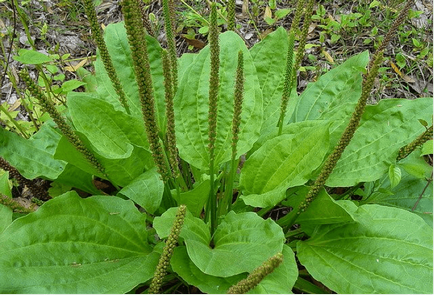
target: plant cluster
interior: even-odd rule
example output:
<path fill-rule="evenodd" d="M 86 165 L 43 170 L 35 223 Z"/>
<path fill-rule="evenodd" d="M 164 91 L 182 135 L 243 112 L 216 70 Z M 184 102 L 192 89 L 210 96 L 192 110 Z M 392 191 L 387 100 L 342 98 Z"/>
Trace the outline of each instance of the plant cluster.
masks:
<path fill-rule="evenodd" d="M 93 1 L 83 0 L 98 48 L 94 76 L 88 81 L 97 85 L 82 92 L 67 91 L 65 101 L 58 101 L 47 83 L 38 85 L 25 70 L 20 73 L 27 90 L 50 117 L 29 139 L 5 128 L 0 128 L 0 167 L 8 172 L 0 180 L 0 293 L 170 293 L 194 286 L 204 293 L 433 293 L 432 168 L 426 161 L 432 154 L 432 97 L 383 100 L 374 105 L 366 105 L 383 60 L 383 51 L 406 17 L 412 1 L 407 2 L 372 56 L 367 51 L 354 56 L 308 85 L 303 93 L 297 94 L 297 78 L 316 1 L 297 1 L 291 28 L 280 27 L 250 49 L 235 31 L 218 32 L 218 4 L 210 3 L 209 44 L 198 53 L 176 56 L 175 40 L 174 0 L 163 0 L 167 49 L 148 33 L 139 0 L 122 0 L 125 21 L 108 25 L 102 33 L 95 17 Z M 42 207 L 31 213 L 13 200 L 8 185 L 8 174 L 27 187 Z M 30 50 L 19 54 L 16 59 L 28 63 L 26 57 L 43 58 L 40 53 Z M 236 29 L 232 0 L 228 7 L 228 28 Z M 48 193 L 33 180 L 39 178 L 50 180 L 52 187 Z"/>

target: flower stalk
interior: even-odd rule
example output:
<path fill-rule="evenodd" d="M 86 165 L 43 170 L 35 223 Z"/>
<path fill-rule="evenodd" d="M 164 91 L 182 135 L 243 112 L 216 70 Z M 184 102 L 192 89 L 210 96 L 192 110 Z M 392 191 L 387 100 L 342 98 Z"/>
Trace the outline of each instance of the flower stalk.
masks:
<path fill-rule="evenodd" d="M 314 0 L 309 0 L 305 12 L 303 26 L 296 54 L 295 62 L 294 64 L 293 57 L 294 45 L 295 39 L 295 35 L 294 31 L 298 25 L 301 15 L 302 1 L 298 1 L 296 11 L 291 27 L 289 35 L 287 58 L 287 63 L 285 77 L 284 87 L 282 95 L 281 109 L 280 114 L 278 125 L 279 129 L 278 134 L 281 135 L 286 112 L 293 85 L 295 84 L 296 80 L 296 75 L 297 71 L 300 66 L 304 53 L 308 31 L 311 22 L 311 18 L 313 10 Z"/>
<path fill-rule="evenodd" d="M 220 62 L 219 57 L 218 28 L 217 21 L 217 11 L 216 4 L 214 1 L 211 5 L 210 24 L 209 35 L 211 68 L 210 71 L 209 94 L 209 111 L 208 115 L 209 127 L 209 142 L 208 147 L 210 160 L 209 164 L 210 184 L 210 189 L 208 201 L 208 206 L 207 214 L 211 222 L 211 235 L 213 234 L 216 227 L 216 214 L 217 198 L 214 192 L 214 157 L 215 145 L 217 130 L 218 99 L 219 75 L 219 66 Z"/>
<path fill-rule="evenodd" d="M 147 43 L 145 37 L 146 33 L 143 27 L 138 2 L 137 0 L 124 0 L 122 7 L 128 39 L 132 53 L 133 65 L 139 90 L 139 94 L 147 135 L 154 161 L 164 182 L 168 182 L 169 176 L 162 147 L 160 143 L 159 134 L 159 130 L 156 119 L 155 108 L 150 65 L 147 48 Z"/>
<path fill-rule="evenodd" d="M 227 7 L 228 26 L 228 30 L 230 30 L 234 31 L 235 29 L 235 0 L 228 0 Z"/>
<path fill-rule="evenodd" d="M 270 258 L 266 261 L 260 266 L 251 272 L 247 278 L 240 281 L 235 285 L 234 285 L 228 289 L 227 294 L 244 294 L 257 286 L 264 278 L 275 270 L 283 261 L 283 253 L 278 253 Z"/>
<path fill-rule="evenodd" d="M 172 81 L 173 93 L 176 93 L 177 90 L 178 80 L 177 53 L 176 50 L 175 39 L 174 35 L 175 27 L 174 28 L 175 20 L 174 4 L 173 0 L 163 0 L 163 9 L 166 37 L 168 45 L 168 49 L 170 60 L 170 65 L 172 72 Z"/>
<path fill-rule="evenodd" d="M 20 185 L 25 186 L 28 188 L 37 199 L 46 201 L 50 199 L 50 197 L 47 192 L 47 191 L 43 189 L 34 183 L 34 182 L 23 177 L 17 169 L 11 165 L 4 159 L 0 156 L 0 168 L 4 170 L 9 172 L 11 177 L 16 179 Z"/>
<path fill-rule="evenodd" d="M 86 14 L 88 18 L 91 28 L 93 38 L 95 41 L 99 50 L 102 61 L 109 77 L 118 96 L 120 102 L 128 114 L 130 114 L 130 110 L 129 108 L 127 99 L 115 70 L 105 42 L 104 40 L 102 31 L 97 19 L 97 17 L 94 6 L 92 0 L 82 0 L 84 5 Z"/>
<path fill-rule="evenodd" d="M 178 241 L 179 235 L 181 231 L 186 213 L 186 205 L 180 205 L 178 210 L 172 227 L 161 256 L 149 288 L 148 293 L 153 294 L 158 294 L 161 288 L 164 276 L 166 275 L 168 266 L 169 266 L 172 255 Z"/>
<path fill-rule="evenodd" d="M 371 69 L 369 69 L 362 87 L 362 93 L 360 98 L 353 113 L 349 123 L 342 135 L 336 147 L 326 160 L 324 166 L 323 166 L 319 175 L 310 189 L 304 200 L 300 204 L 298 208 L 294 208 L 296 214 L 289 214 L 277 221 L 278 224 L 282 226 L 287 225 L 292 225 L 295 220 L 298 216 L 300 214 L 306 210 L 310 204 L 317 196 L 335 167 L 342 154 L 352 138 L 358 126 L 374 83 L 374 81 L 378 73 L 378 70 L 383 57 L 383 53 L 381 53 L 374 57 L 375 60 Z"/>
<path fill-rule="evenodd" d="M 172 173 L 173 177 L 177 178 L 180 174 L 178 164 L 178 151 L 176 147 L 175 121 L 174 112 L 173 98 L 174 96 L 172 84 L 172 72 L 171 65 L 167 51 L 163 49 L 162 54 L 163 70 L 165 91 L 166 113 L 167 124 L 166 137 L 166 142 L 167 152 Z"/>
<path fill-rule="evenodd" d="M 68 140 L 88 161 L 98 172 L 108 179 L 105 170 L 99 161 L 95 156 L 92 151 L 88 149 L 70 126 L 62 116 L 57 110 L 53 102 L 47 98 L 41 90 L 30 77 L 27 71 L 20 72 L 20 76 L 26 84 L 31 94 L 38 100 L 44 111 L 48 113 L 63 134 Z"/>
<path fill-rule="evenodd" d="M 405 158 L 410 154 L 418 147 L 422 145 L 427 141 L 433 138 L 433 126 L 431 125 L 431 126 L 417 138 L 412 142 L 405 146 L 400 149 L 398 153 L 397 161 L 399 161 Z"/>
<path fill-rule="evenodd" d="M 236 80 L 234 94 L 234 111 L 232 123 L 232 152 L 231 163 L 228 180 L 226 181 L 225 195 L 220 204 L 219 205 L 219 215 L 225 214 L 231 210 L 233 191 L 233 183 L 237 169 L 238 163 L 236 155 L 237 151 L 238 136 L 240 129 L 241 118 L 243 98 L 244 86 L 244 67 L 243 52 L 239 50 L 238 56 L 236 76 Z"/>
<path fill-rule="evenodd" d="M 393 24 L 380 46 L 375 53 L 367 68 L 367 72 L 363 77 L 362 92 L 351 118 L 337 145 L 325 161 L 320 173 L 305 198 L 298 207 L 294 209 L 295 214 L 291 213 L 278 220 L 277 223 L 282 226 L 289 226 L 293 224 L 299 215 L 307 209 L 310 204 L 317 196 L 325 184 L 345 149 L 350 142 L 358 126 L 374 83 L 380 64 L 383 59 L 383 51 L 395 33 L 400 24 L 404 21 L 413 0 L 409 0 L 406 4 Z"/>

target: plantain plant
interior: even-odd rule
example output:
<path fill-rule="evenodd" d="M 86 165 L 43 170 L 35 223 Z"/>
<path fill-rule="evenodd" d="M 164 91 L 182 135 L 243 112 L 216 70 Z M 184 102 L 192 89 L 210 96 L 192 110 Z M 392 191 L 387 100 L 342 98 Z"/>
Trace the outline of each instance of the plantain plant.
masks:
<path fill-rule="evenodd" d="M 388 99 L 366 106 L 382 57 L 382 51 L 411 6 L 408 1 L 377 53 L 361 52 L 312 82 L 301 95 L 296 92 L 296 76 L 302 57 L 314 1 L 298 1 L 293 25 L 289 31 L 280 27 L 250 49 L 234 31 L 219 33 L 216 20 L 216 4 L 211 3 L 210 44 L 196 54 L 184 54 L 178 58 L 173 47 L 174 2 L 164 1 L 166 32 L 170 40 L 168 52 L 143 28 L 139 3 L 135 0 L 123 0 L 122 5 L 126 21 L 108 25 L 97 44 L 105 48 L 98 51 L 94 77 L 98 86 L 85 92 L 68 92 L 65 111 L 60 113 L 47 95 L 24 73 L 28 88 L 53 117 L 28 139 L 0 128 L 0 159 L 24 184 L 35 178 L 44 178 L 65 189 L 59 196 L 53 196 L 34 212 L 18 218 L 13 212 L 22 209 L 7 196 L 0 197 L 0 293 L 142 293 L 173 292 L 183 286 L 194 286 L 204 293 L 332 293 L 432 293 L 433 262 L 432 205 L 432 168 L 422 157 L 432 153 L 432 98 Z M 94 185 L 98 182 L 113 185 L 110 191 Z M 93 12 L 92 1 L 84 1 L 87 11 Z M 303 30 L 296 31 L 304 12 Z M 99 29 L 96 18 L 92 17 L 92 29 Z"/>

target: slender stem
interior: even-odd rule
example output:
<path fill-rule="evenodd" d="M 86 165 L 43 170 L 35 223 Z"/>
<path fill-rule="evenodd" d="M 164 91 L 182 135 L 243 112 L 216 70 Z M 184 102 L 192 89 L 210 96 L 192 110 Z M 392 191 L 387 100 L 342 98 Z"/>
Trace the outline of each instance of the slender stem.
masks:
<path fill-rule="evenodd" d="M 263 208 L 257 212 L 257 215 L 262 217 L 272 209 L 275 207 L 265 207 L 267 208 Z"/>
<path fill-rule="evenodd" d="M 201 14 L 197 12 L 194 8 L 187 4 L 184 0 L 179 0 L 192 11 L 203 21 L 208 25 L 209 25 L 209 21 L 207 20 L 203 17 L 202 16 Z"/>
<path fill-rule="evenodd" d="M 209 164 L 210 184 L 210 189 L 208 201 L 211 223 L 211 236 L 214 233 L 216 226 L 217 197 L 214 192 L 215 154 L 215 146 L 217 131 L 218 104 L 219 84 L 219 68 L 220 64 L 219 55 L 220 52 L 218 40 L 219 35 L 217 21 L 217 12 L 216 3 L 214 2 L 211 6 L 209 38 L 210 46 L 210 69 L 209 92 L 209 104 L 208 119 L 209 123 L 208 136 L 209 141 L 208 146 L 210 160 Z"/>
<path fill-rule="evenodd" d="M 418 199 L 412 208 L 411 211 L 414 211 L 417 207 L 425 192 L 427 188 L 431 183 L 433 179 L 433 172 L 431 172 L 431 175 L 427 182 L 427 183 L 420 195 Z"/>
<path fill-rule="evenodd" d="M 230 166 L 227 173 L 226 174 L 227 176 L 225 182 L 225 191 L 224 196 L 222 200 L 219 205 L 219 216 L 225 214 L 231 210 L 233 194 L 233 184 L 235 177 L 236 170 L 238 166 L 238 162 L 236 159 L 232 158 L 230 162 Z"/>
<path fill-rule="evenodd" d="M 300 228 L 287 232 L 285 235 L 285 238 L 289 238 L 303 233 L 305 232 Z"/>
<path fill-rule="evenodd" d="M 0 105 L 0 112 L 2 111 L 8 118 L 12 123 L 20 132 L 23 136 L 25 138 L 29 138 L 29 136 L 22 128 L 18 123 L 18 121 L 14 120 L 6 108 L 1 104 Z"/>

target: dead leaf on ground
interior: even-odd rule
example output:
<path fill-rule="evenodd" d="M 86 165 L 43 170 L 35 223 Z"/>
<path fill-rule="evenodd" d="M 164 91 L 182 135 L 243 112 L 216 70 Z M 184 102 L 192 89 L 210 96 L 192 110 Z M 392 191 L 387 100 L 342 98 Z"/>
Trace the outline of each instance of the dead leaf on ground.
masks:
<path fill-rule="evenodd" d="M 185 36 L 187 35 L 181 35 L 182 38 L 190 45 L 198 49 L 201 49 L 205 47 L 207 45 L 204 42 L 196 39 L 190 39 Z"/>
<path fill-rule="evenodd" d="M 87 64 L 89 61 L 89 59 L 88 58 L 84 58 L 83 60 L 78 63 L 74 65 L 73 66 L 73 62 L 69 63 L 72 65 L 64 67 L 64 70 L 71 72 L 75 72 L 76 71 L 80 68 Z"/>
<path fill-rule="evenodd" d="M 263 19 L 266 20 L 268 18 L 272 18 L 272 14 L 271 10 L 269 6 L 268 5 L 265 9 Z"/>

